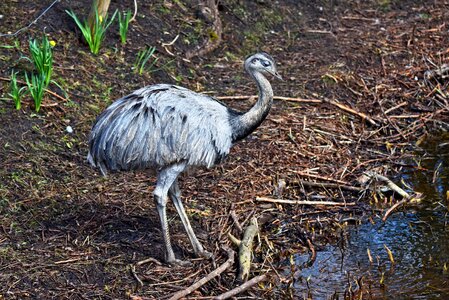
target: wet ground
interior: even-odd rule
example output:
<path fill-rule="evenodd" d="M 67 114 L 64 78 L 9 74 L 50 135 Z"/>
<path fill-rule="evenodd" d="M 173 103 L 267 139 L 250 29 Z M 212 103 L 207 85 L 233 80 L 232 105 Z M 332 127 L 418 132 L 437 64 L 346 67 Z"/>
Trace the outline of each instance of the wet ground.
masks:
<path fill-rule="evenodd" d="M 358 226 L 352 226 L 345 231 L 344 236 L 336 245 L 328 246 L 318 252 L 316 262 L 312 267 L 303 269 L 295 284 L 299 296 L 305 299 L 310 296 L 314 299 L 336 299 L 343 296 L 367 299 L 449 299 L 449 194 L 449 145 L 447 140 L 437 138 L 422 146 L 424 149 L 412 160 L 419 162 L 420 170 L 409 171 L 405 170 L 402 179 L 411 188 L 424 194 L 422 201 L 395 214 L 383 222 L 380 217 L 375 215 Z M 295 259 L 296 265 L 302 265 L 309 256 L 299 255 Z M 394 263 L 390 260 L 389 251 L 393 254 Z"/>

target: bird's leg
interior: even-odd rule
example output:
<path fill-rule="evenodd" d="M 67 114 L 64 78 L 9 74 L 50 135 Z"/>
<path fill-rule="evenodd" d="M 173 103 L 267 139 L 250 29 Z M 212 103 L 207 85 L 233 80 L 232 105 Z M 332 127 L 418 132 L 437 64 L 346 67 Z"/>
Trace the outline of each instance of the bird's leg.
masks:
<path fill-rule="evenodd" d="M 160 219 L 162 230 L 163 237 L 166 249 L 166 261 L 170 264 L 182 265 L 186 265 L 190 263 L 180 260 L 176 259 L 172 248 L 171 244 L 166 211 L 166 206 L 168 197 L 168 193 L 169 189 L 176 180 L 177 176 L 184 170 L 185 166 L 184 164 L 177 164 L 162 169 L 158 174 L 156 187 L 153 193 L 157 209 Z"/>
<path fill-rule="evenodd" d="M 191 226 L 187 215 L 181 200 L 181 195 L 177 179 L 176 179 L 172 185 L 169 190 L 169 195 L 174 204 L 177 211 L 180 217 L 191 243 L 195 254 L 199 257 L 210 258 L 213 254 L 205 250 L 197 238 Z"/>

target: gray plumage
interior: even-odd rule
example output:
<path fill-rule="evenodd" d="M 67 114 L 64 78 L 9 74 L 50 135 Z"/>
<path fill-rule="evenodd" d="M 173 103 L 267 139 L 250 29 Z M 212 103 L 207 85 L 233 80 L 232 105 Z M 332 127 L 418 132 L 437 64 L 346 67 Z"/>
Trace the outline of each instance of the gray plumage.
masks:
<path fill-rule="evenodd" d="M 210 167 L 220 162 L 228 155 L 232 143 L 245 137 L 257 128 L 266 117 L 271 107 L 273 95 L 270 83 L 263 74 L 270 74 L 280 78 L 277 73 L 273 58 L 263 51 L 245 59 L 245 69 L 256 82 L 259 90 L 259 98 L 255 105 L 245 114 L 229 108 L 213 98 L 178 86 L 163 84 L 144 87 L 114 102 L 98 117 L 90 135 L 88 161 L 105 175 L 110 171 L 152 169 L 158 173 L 157 185 L 153 193 L 161 221 L 166 249 L 166 260 L 170 263 L 183 263 L 175 258 L 170 241 L 166 212 L 167 197 L 171 198 L 180 216 L 196 254 L 201 256 L 210 257 L 209 253 L 205 251 L 195 236 L 181 202 L 177 178 L 187 167 L 202 166 Z"/>

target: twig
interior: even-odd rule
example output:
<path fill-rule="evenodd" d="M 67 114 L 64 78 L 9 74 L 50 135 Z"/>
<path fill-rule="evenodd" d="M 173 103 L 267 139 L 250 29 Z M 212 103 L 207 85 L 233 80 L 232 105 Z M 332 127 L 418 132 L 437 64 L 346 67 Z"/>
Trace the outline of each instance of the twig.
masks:
<path fill-rule="evenodd" d="M 357 204 L 354 202 L 345 202 L 347 203 L 328 201 L 312 201 L 302 200 L 304 201 L 298 200 L 279 199 L 275 199 L 264 197 L 256 197 L 256 201 L 267 202 L 282 204 L 306 205 L 319 205 L 340 206 L 352 206 Z"/>
<path fill-rule="evenodd" d="M 139 284 L 141 286 L 143 286 L 143 282 L 142 281 L 138 276 L 136 272 L 135 265 L 128 265 L 130 266 L 130 270 L 133 276 Z"/>
<path fill-rule="evenodd" d="M 75 258 L 64 260 L 54 262 L 55 265 L 70 263 L 78 261 L 84 259 L 80 257 L 76 258 Z"/>
<path fill-rule="evenodd" d="M 234 259 L 235 253 L 233 250 L 226 246 L 223 246 L 223 249 L 227 252 L 228 256 L 228 258 L 226 262 L 221 265 L 216 269 L 204 277 L 187 288 L 176 293 L 172 295 L 169 300 L 177 300 L 182 298 L 191 293 L 209 281 L 215 277 L 219 275 L 227 269 L 234 263 Z"/>
<path fill-rule="evenodd" d="M 401 205 L 405 204 L 408 200 L 409 199 L 402 199 L 402 200 L 394 204 L 391 208 L 386 211 L 382 219 L 383 222 L 385 222 L 390 214 L 398 207 Z"/>
<path fill-rule="evenodd" d="M 162 265 L 162 263 L 161 262 L 154 258 L 150 257 L 151 258 L 148 258 L 144 260 L 142 260 L 136 263 L 135 265 L 138 266 L 151 262 L 153 262 L 157 264 L 158 265 Z"/>
<path fill-rule="evenodd" d="M 378 174 L 374 172 L 364 172 L 364 174 L 371 178 L 385 182 L 389 188 L 408 200 L 411 199 L 411 195 L 398 186 L 396 184 L 386 177 L 382 175 Z"/>
<path fill-rule="evenodd" d="M 243 229 L 240 223 L 236 214 L 235 210 L 231 210 L 230 215 L 234 222 L 234 224 L 237 228 L 240 231 L 238 232 L 243 232 Z"/>
<path fill-rule="evenodd" d="M 302 180 L 297 180 L 299 181 L 294 181 L 291 183 L 296 184 L 301 184 L 307 186 L 317 187 L 334 188 L 344 189 L 346 190 L 360 192 L 365 190 L 364 188 L 353 186 L 346 185 L 342 185 L 337 183 L 314 182 Z"/>
<path fill-rule="evenodd" d="M 301 172 L 302 171 L 291 170 L 291 172 L 295 173 L 301 176 L 313 178 L 318 179 L 335 182 L 344 185 L 350 185 L 348 182 L 336 179 L 329 177 L 312 174 Z"/>
<path fill-rule="evenodd" d="M 387 114 L 399 108 L 408 104 L 409 103 L 405 101 L 403 102 L 402 102 L 399 104 L 384 111 L 386 112 L 383 113 Z"/>
<path fill-rule="evenodd" d="M 308 267 L 312 266 L 316 259 L 316 252 L 315 248 L 313 244 L 309 238 L 307 238 L 307 243 L 309 248 L 311 252 L 311 254 L 308 261 L 307 260 L 307 265 Z"/>
<path fill-rule="evenodd" d="M 44 89 L 44 91 L 57 98 L 66 102 L 70 101 L 69 100 L 48 89 Z M 7 81 L 11 81 L 11 79 L 9 78 L 4 77 L 0 77 L 0 80 Z M 23 81 L 19 80 L 16 81 L 19 83 L 24 85 L 27 84 Z"/>
<path fill-rule="evenodd" d="M 371 124 L 375 126 L 379 126 L 378 125 L 372 118 L 365 114 L 361 112 L 359 112 L 355 110 L 340 103 L 333 100 L 326 100 L 326 102 L 335 106 L 336 106 L 341 109 L 352 114 L 358 115 L 360 117 L 364 120 L 366 120 Z"/>
<path fill-rule="evenodd" d="M 134 13 L 132 17 L 129 21 L 130 22 L 134 21 L 136 17 L 137 13 L 137 0 L 134 0 Z"/>
<path fill-rule="evenodd" d="M 217 300 L 222 300 L 227 299 L 236 295 L 263 281 L 264 281 L 268 278 L 268 274 L 263 274 L 255 277 L 239 286 L 233 289 L 214 298 L 212 299 Z"/>
<path fill-rule="evenodd" d="M 323 101 L 319 99 L 309 99 L 288 97 L 278 96 L 274 96 L 273 99 L 276 100 L 305 103 L 323 103 Z M 215 97 L 216 99 L 221 100 L 243 100 L 251 98 L 257 98 L 257 95 L 249 95 L 247 96 L 243 95 L 240 95 L 236 96 L 221 96 Z"/>
<path fill-rule="evenodd" d="M 0 33 L 0 37 L 13 37 L 17 35 L 21 32 L 27 29 L 37 22 L 41 17 L 57 3 L 61 1 L 62 0 L 56 0 L 48 6 L 38 17 L 26 26 L 20 29 L 13 33 L 1 34 Z"/>
<path fill-rule="evenodd" d="M 367 120 L 371 125 L 378 126 L 377 122 L 375 121 L 369 116 L 361 112 L 359 112 L 336 101 L 327 99 L 326 100 L 314 99 L 294 98 L 290 97 L 274 96 L 273 99 L 276 100 L 280 100 L 292 102 L 307 103 L 328 103 L 337 107 L 345 111 L 358 116 L 364 120 Z M 251 97 L 258 97 L 256 96 L 244 96 L 238 95 L 240 96 L 219 96 L 214 98 L 221 100 L 240 100 L 247 99 Z"/>

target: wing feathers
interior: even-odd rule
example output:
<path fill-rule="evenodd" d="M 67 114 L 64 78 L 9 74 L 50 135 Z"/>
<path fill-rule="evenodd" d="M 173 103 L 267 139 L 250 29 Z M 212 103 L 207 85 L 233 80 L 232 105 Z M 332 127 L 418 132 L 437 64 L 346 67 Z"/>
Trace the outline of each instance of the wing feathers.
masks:
<path fill-rule="evenodd" d="M 151 167 L 159 168 L 180 161 L 186 161 L 188 165 L 196 165 L 211 166 L 225 157 L 229 152 L 231 144 L 231 129 L 228 119 L 228 112 L 226 107 L 210 98 L 183 88 L 166 85 L 157 85 L 144 88 L 116 101 L 99 116 L 92 130 L 89 143 L 90 147 L 88 159 L 91 164 L 100 167 L 102 173 L 106 175 L 107 170 L 122 170 L 141 169 Z"/>

